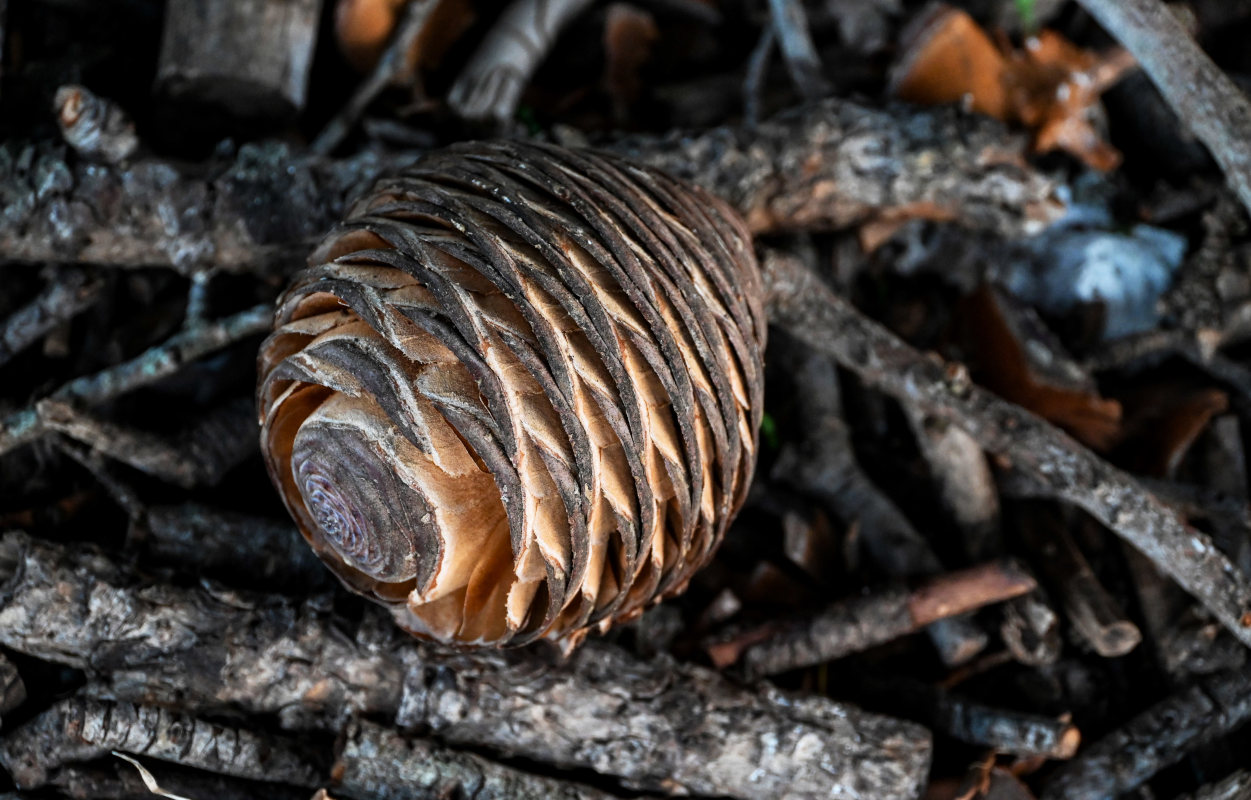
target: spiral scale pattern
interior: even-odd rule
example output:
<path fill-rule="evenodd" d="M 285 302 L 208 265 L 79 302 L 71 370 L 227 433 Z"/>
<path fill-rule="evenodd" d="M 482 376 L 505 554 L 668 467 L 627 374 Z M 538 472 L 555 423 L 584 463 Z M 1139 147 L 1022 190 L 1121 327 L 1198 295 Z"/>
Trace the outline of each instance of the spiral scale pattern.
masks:
<path fill-rule="evenodd" d="M 472 143 L 434 154 L 399 176 L 381 180 L 321 244 L 279 302 L 274 330 L 261 349 L 258 397 L 263 449 L 272 479 L 308 542 L 350 588 L 389 606 L 402 626 L 422 637 L 468 646 L 518 644 L 544 637 L 569 645 L 684 589 L 694 571 L 707 562 L 748 491 L 762 409 L 762 351 L 766 333 L 759 273 L 745 226 L 727 206 L 705 192 L 609 155 L 536 144 Z"/>

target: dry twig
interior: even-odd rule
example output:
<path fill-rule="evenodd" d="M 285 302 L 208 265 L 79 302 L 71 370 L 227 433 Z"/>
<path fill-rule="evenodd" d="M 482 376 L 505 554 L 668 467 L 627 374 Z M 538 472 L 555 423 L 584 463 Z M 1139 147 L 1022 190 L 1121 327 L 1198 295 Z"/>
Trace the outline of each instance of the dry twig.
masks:
<path fill-rule="evenodd" d="M 66 269 L 62 271 L 49 271 L 49 283 L 40 294 L 0 323 L 0 366 L 56 327 L 95 304 L 100 299 L 103 281 L 90 278 L 84 271 L 77 269 Z"/>
<path fill-rule="evenodd" d="M 365 109 L 385 88 L 404 76 L 409 68 L 409 55 L 415 43 L 425 28 L 438 4 L 438 0 L 415 0 L 405 5 L 400 22 L 392 35 L 392 39 L 368 77 L 361 83 L 347 104 L 324 128 L 310 146 L 311 152 L 318 155 L 328 155 L 342 142 Z"/>
<path fill-rule="evenodd" d="M 832 660 L 914 633 L 935 621 L 1025 594 L 1037 587 L 1034 579 L 1011 562 L 993 562 L 981 566 L 937 577 L 912 592 L 900 587 L 880 591 L 836 603 L 810 617 L 785 625 L 769 625 L 708 646 L 709 656 L 715 664 L 723 667 L 741 661 L 743 671 L 750 679 L 775 674 Z"/>
<path fill-rule="evenodd" d="M 1182 522 L 1176 513 L 1124 472 L 1112 466 L 1048 423 L 972 384 L 964 368 L 919 353 L 826 288 L 802 262 L 787 254 L 771 251 L 765 254 L 766 284 L 771 288 L 770 319 L 810 346 L 834 357 L 840 364 L 858 374 L 869 385 L 963 428 L 984 448 L 1004 458 L 1042 484 L 1055 497 L 1078 506 L 1137 548 L 1208 608 L 1238 639 L 1251 646 L 1251 583 L 1205 534 Z"/>
<path fill-rule="evenodd" d="M 89 406 L 101 403 L 174 374 L 189 362 L 248 337 L 268 330 L 273 312 L 268 304 L 261 304 L 229 317 L 186 329 L 130 360 L 90 375 L 77 378 L 63 385 L 43 400 L 0 420 L 0 455 L 33 440 L 51 428 L 44 416 L 44 410 L 54 413 L 62 409 L 61 403 Z M 45 401 L 55 401 L 51 406 Z"/>

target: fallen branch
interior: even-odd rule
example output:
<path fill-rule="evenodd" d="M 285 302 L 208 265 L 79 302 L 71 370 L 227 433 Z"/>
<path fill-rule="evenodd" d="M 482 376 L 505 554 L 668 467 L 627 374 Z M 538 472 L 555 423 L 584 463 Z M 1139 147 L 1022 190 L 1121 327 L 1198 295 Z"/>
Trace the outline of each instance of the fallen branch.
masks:
<path fill-rule="evenodd" d="M 1025 165 L 1025 142 L 993 121 L 960 115 L 951 110 L 871 109 L 843 101 L 830 100 L 782 115 L 751 130 L 721 127 L 703 133 L 623 139 L 611 148 L 701 184 L 736 205 L 757 232 L 839 228 L 880 217 L 897 217 L 917 208 L 941 208 L 955 222 L 1008 234 L 1039 229 L 1063 211 L 1050 180 Z M 0 261 L 83 262 L 128 267 L 167 265 L 187 274 L 209 267 L 229 271 L 285 270 L 302 264 L 310 244 L 341 217 L 347 202 L 380 175 L 413 161 L 417 153 L 363 154 L 338 161 L 293 153 L 285 146 L 274 143 L 243 148 L 233 162 L 216 165 L 206 173 L 188 173 L 171 163 L 149 158 L 126 166 L 91 165 L 67 159 L 64 148 L 0 148 L 0 194 L 7 202 L 0 219 Z"/>
<path fill-rule="evenodd" d="M 1251 101 L 1207 56 L 1168 6 L 1158 0 L 1079 0 L 1080 4 L 1110 33 L 1124 45 L 1137 60 L 1185 125 L 1206 145 L 1246 209 L 1251 213 Z"/>
<path fill-rule="evenodd" d="M 769 319 L 812 347 L 830 355 L 868 384 L 966 430 L 985 449 L 1000 456 L 1044 486 L 1053 497 L 1077 505 L 1144 554 L 1213 613 L 1240 641 L 1251 646 L 1251 583 L 1205 534 L 1184 523 L 1176 513 L 1127 474 L 1112 466 L 1045 421 L 973 384 L 962 367 L 919 353 L 828 289 L 797 257 L 774 250 L 765 252 L 766 282 L 771 291 Z"/>
<path fill-rule="evenodd" d="M 605 641 L 587 641 L 568 662 L 556 664 L 533 651 L 450 654 L 437 652 L 396 632 L 389 619 L 371 608 L 354 637 L 346 634 L 327 611 L 324 597 L 299 605 L 277 597 L 149 585 L 86 547 L 63 548 L 11 532 L 0 541 L 0 643 L 17 651 L 90 671 L 117 699 L 176 705 L 193 713 L 276 714 L 285 728 L 339 729 L 355 713 L 391 719 L 401 728 L 431 730 L 447 745 L 467 744 L 562 768 L 589 768 L 641 790 L 741 797 L 861 795 L 890 800 L 916 797 L 927 771 L 931 743 L 925 729 L 818 697 L 795 697 L 767 687 L 760 691 L 737 687 L 710 670 L 658 658 L 644 663 Z"/>

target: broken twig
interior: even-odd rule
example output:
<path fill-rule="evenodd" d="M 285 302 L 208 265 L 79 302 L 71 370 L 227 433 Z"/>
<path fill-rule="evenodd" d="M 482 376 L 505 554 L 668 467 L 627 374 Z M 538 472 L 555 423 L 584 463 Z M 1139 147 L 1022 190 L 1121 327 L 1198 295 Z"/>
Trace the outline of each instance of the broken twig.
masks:
<path fill-rule="evenodd" d="M 1010 561 L 991 563 L 937 577 L 911 592 L 899 586 L 836 603 L 815 615 L 783 626 L 770 625 L 709 646 L 708 651 L 713 662 L 722 668 L 739 661 L 747 677 L 755 678 L 830 661 L 914 633 L 937 620 L 964 613 L 1032 591 L 1036 586 L 1034 579 Z"/>
<path fill-rule="evenodd" d="M 172 375 L 189 362 L 248 337 L 268 330 L 272 319 L 272 308 L 267 304 L 260 304 L 238 314 L 184 330 L 132 359 L 94 374 L 74 379 L 50 394 L 46 400 L 85 406 L 95 405 Z M 38 402 L 0 421 L 0 456 L 35 439 L 50 428 Z M 61 408 L 54 405 L 47 408 L 54 410 Z"/>

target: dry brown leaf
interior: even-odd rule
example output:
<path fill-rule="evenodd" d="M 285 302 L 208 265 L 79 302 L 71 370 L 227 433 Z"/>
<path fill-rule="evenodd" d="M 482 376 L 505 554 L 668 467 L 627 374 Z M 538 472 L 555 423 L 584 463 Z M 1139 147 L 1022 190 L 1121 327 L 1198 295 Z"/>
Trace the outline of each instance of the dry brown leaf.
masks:
<path fill-rule="evenodd" d="M 1132 400 L 1127 399 L 1127 406 L 1130 410 L 1125 425 L 1124 441 L 1118 453 L 1130 467 L 1141 473 L 1161 478 L 1172 476 L 1191 447 L 1215 416 L 1228 410 L 1228 397 L 1224 391 L 1208 387 L 1184 387 L 1171 382 L 1143 388 L 1137 392 Z"/>
<path fill-rule="evenodd" d="M 608 6 L 604 32 L 605 66 L 603 85 L 612 100 L 615 119 L 622 121 L 628 118 L 630 109 L 637 100 L 641 92 L 640 70 L 650 59 L 652 46 L 659 37 L 659 30 L 650 12 L 627 3 L 618 2 Z"/>
<path fill-rule="evenodd" d="M 907 27 L 901 38 L 903 56 L 892 73 L 892 92 L 902 99 L 921 104 L 940 104 L 961 103 L 966 109 L 1002 119 L 1007 119 L 1007 92 L 1003 81 L 1006 59 L 983 29 L 966 12 L 944 5 L 937 5 Z"/>
<path fill-rule="evenodd" d="M 1106 451 L 1118 440 L 1121 428 L 1121 407 L 1117 401 L 1101 397 L 1089 379 L 1075 371 L 1028 309 L 1019 308 L 987 285 L 966 299 L 962 307 L 963 339 L 975 364 L 978 381 L 1000 396 L 1027 409 L 1062 428 L 1093 449 Z"/>
<path fill-rule="evenodd" d="M 363 74 L 373 69 L 388 43 L 400 19 L 402 11 L 409 0 L 338 0 L 335 17 L 335 36 L 341 52 L 352 67 Z M 438 65 L 447 51 L 472 24 L 475 18 L 474 10 L 469 0 L 442 0 L 431 13 L 429 20 L 409 53 L 408 70 L 410 74 L 419 69 L 428 70 Z"/>
<path fill-rule="evenodd" d="M 928 105 L 961 103 L 966 109 L 1025 126 L 1034 133 L 1034 148 L 1038 153 L 1062 149 L 1098 170 L 1113 170 L 1120 162 L 1120 153 L 1099 137 L 1092 120 L 1100 111 L 1099 96 L 1118 81 L 1134 62 L 1125 50 L 1118 48 L 1100 54 L 1077 47 L 1058 33 L 1046 30 L 1027 40 L 1022 50 L 996 45 L 989 36 L 965 11 L 940 4 L 905 31 L 903 55 L 892 74 L 892 92 L 901 99 Z"/>

